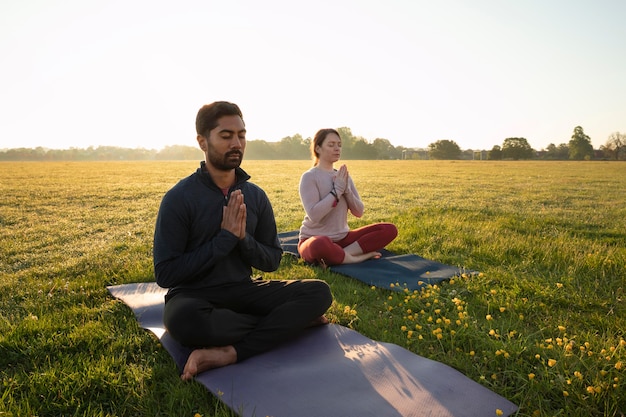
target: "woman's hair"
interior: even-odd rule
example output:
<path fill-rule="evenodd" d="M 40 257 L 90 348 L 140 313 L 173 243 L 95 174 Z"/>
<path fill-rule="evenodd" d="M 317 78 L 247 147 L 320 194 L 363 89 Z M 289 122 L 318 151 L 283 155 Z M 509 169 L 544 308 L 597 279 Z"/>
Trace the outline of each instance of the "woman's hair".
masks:
<path fill-rule="evenodd" d="M 311 143 L 311 156 L 313 160 L 313 166 L 317 166 L 319 159 L 319 154 L 316 150 L 317 146 L 321 147 L 324 141 L 329 134 L 333 133 L 340 137 L 339 133 L 336 129 L 328 128 L 320 129 L 315 135 Z"/>
<path fill-rule="evenodd" d="M 219 118 L 232 115 L 241 117 L 243 122 L 243 117 L 240 109 L 236 104 L 224 101 L 217 101 L 213 103 L 205 105 L 199 109 L 196 119 L 196 128 L 197 134 L 207 137 L 211 130 L 217 127 Z"/>

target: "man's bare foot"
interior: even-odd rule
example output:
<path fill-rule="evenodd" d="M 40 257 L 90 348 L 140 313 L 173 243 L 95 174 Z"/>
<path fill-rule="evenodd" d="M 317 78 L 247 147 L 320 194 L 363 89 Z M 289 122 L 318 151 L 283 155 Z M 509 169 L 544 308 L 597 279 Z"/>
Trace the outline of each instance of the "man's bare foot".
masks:
<path fill-rule="evenodd" d="M 377 252 L 372 252 L 364 253 L 357 255 L 350 254 L 346 252 L 342 264 L 350 264 L 362 262 L 366 260 L 374 258 L 378 259 L 382 256 L 381 253 Z"/>
<path fill-rule="evenodd" d="M 313 320 L 309 325 L 309 327 L 311 327 L 328 324 L 329 322 L 329 320 L 324 315 L 321 316 Z"/>
<path fill-rule="evenodd" d="M 181 377 L 185 381 L 190 380 L 199 373 L 212 369 L 235 363 L 237 360 L 237 353 L 233 346 L 228 346 L 197 349 L 191 353 L 184 367 Z"/>

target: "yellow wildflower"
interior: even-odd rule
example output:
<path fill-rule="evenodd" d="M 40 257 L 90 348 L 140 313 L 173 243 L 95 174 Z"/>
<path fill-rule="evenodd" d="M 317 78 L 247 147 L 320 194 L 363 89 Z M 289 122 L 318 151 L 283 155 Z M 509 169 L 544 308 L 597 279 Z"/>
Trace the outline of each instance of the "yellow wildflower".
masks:
<path fill-rule="evenodd" d="M 556 360 L 552 359 L 548 359 L 548 366 L 553 367 L 557 362 Z"/>
<path fill-rule="evenodd" d="M 529 373 L 528 376 L 529 380 L 533 380 L 535 378 L 535 374 L 533 373 Z"/>
<path fill-rule="evenodd" d="M 503 415 L 503 411 L 500 409 L 496 409 L 496 414 L 497 416 L 501 416 Z"/>

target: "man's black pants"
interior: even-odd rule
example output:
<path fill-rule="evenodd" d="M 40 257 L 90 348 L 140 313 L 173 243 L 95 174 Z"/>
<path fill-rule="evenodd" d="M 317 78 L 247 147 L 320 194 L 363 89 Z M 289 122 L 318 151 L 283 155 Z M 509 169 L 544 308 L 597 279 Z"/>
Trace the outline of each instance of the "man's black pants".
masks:
<path fill-rule="evenodd" d="M 240 361 L 268 350 L 280 343 L 295 336 L 326 312 L 333 301 L 329 286 L 322 280 L 292 280 L 288 281 L 256 279 L 188 293 L 177 293 L 167 299 L 165 304 L 164 325 L 173 338 L 185 346 L 195 348 L 232 345 L 237 352 L 237 360 Z"/>

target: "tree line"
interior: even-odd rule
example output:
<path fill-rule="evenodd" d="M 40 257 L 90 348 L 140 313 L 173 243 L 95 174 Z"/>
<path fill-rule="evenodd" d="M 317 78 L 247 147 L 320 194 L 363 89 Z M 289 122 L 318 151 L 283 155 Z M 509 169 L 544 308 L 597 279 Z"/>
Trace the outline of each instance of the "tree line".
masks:
<path fill-rule="evenodd" d="M 589 138 L 581 126 L 576 126 L 569 143 L 551 144 L 545 149 L 538 151 L 534 150 L 525 138 L 516 137 L 506 138 L 501 146 L 496 144 L 491 150 L 462 150 L 454 140 L 443 139 L 433 142 L 424 149 L 418 149 L 395 146 L 387 139 L 378 138 L 370 142 L 362 137 L 353 135 L 350 128 L 344 127 L 337 129 L 342 139 L 342 159 L 353 160 L 431 159 L 448 160 L 470 160 L 474 159 L 501 160 L 527 160 L 531 159 L 554 160 L 590 160 L 595 159 L 626 160 L 626 134 L 616 132 L 610 135 L 605 144 L 598 149 L 594 149 Z M 197 146 L 173 145 L 160 150 L 104 146 L 61 150 L 41 148 L 17 148 L 0 151 L 0 161 L 99 161 L 122 160 L 203 160 L 203 152 Z M 247 140 L 245 158 L 255 160 L 310 160 L 310 146 L 312 139 L 297 134 L 283 138 L 277 142 L 269 142 L 262 140 Z"/>

